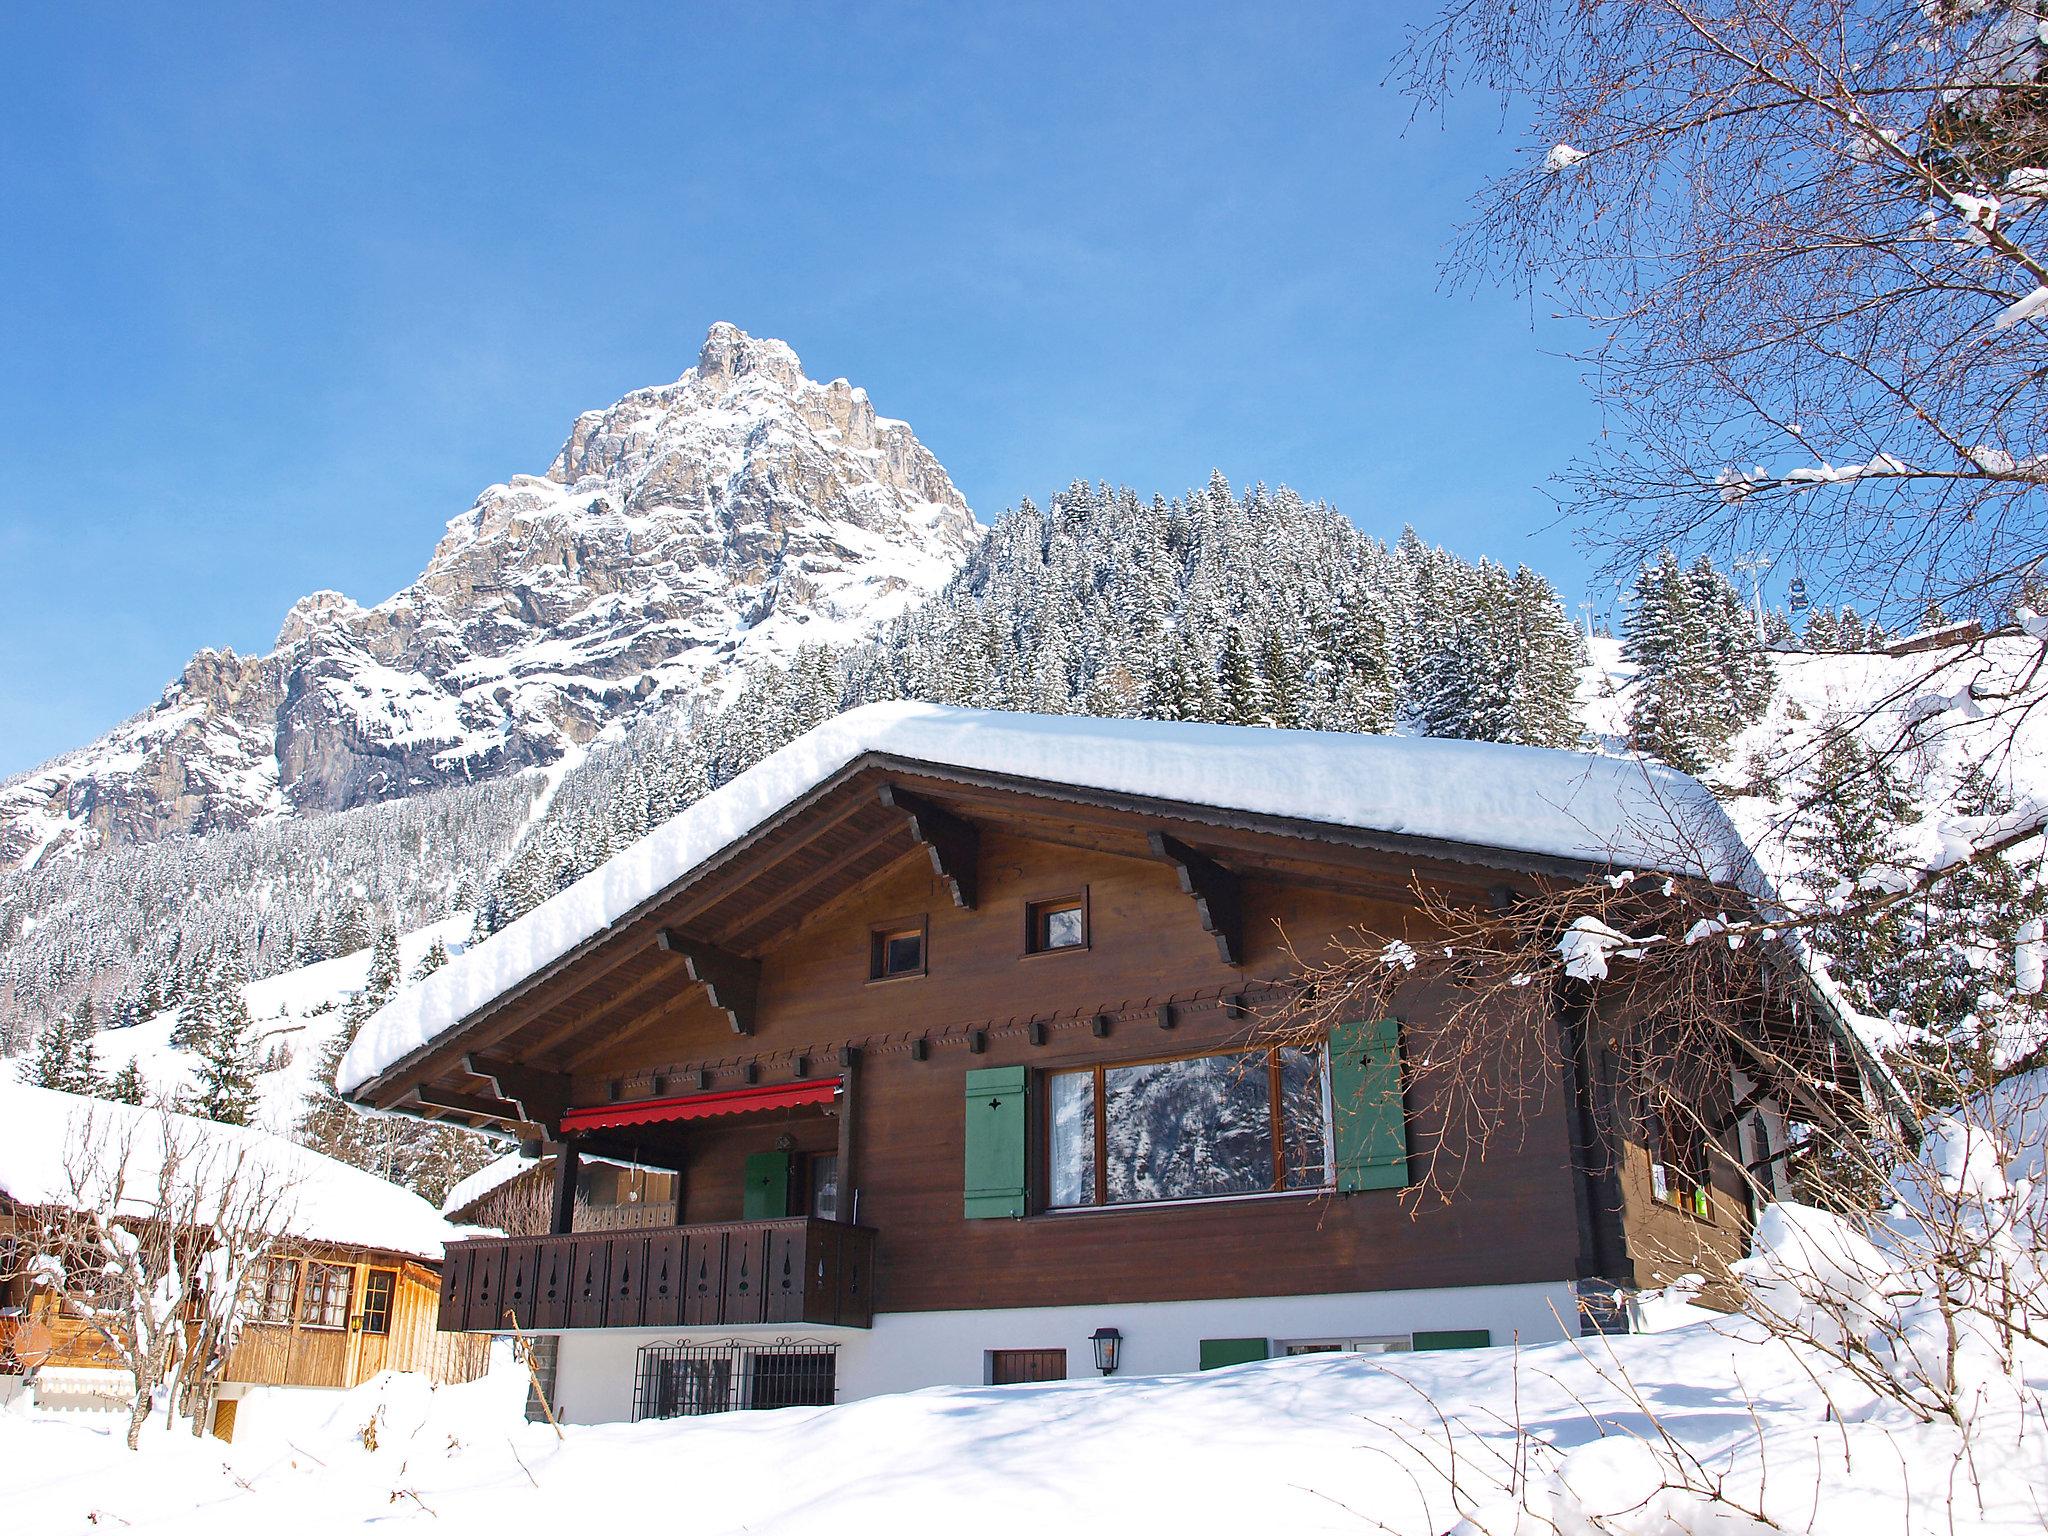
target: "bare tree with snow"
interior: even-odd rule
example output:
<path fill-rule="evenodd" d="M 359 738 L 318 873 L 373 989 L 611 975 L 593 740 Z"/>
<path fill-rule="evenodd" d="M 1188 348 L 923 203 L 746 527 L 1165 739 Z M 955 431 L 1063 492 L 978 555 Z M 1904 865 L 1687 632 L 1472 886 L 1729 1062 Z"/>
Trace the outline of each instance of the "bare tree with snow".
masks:
<path fill-rule="evenodd" d="M 244 1280 L 290 1218 L 292 1182 L 241 1142 L 217 1136 L 161 1111 L 144 1116 L 90 1116 L 72 1126 L 64 1162 L 65 1198 L 37 1209 L 38 1238 L 28 1259 L 32 1279 L 56 1293 L 63 1316 L 96 1338 L 132 1378 L 126 1443 L 134 1450 L 160 1390 L 175 1383 L 166 1411 L 203 1415 L 240 1326 Z"/>

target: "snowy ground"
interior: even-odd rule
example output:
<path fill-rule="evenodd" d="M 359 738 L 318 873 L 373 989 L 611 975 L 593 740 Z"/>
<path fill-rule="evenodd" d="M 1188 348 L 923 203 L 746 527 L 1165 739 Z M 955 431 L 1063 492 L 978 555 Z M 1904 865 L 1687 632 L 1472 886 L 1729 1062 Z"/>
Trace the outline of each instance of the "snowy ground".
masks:
<path fill-rule="evenodd" d="M 524 1380 L 514 1367 L 470 1386 L 430 1390 L 416 1378 L 382 1378 L 343 1398 L 322 1423 L 301 1395 L 296 1419 L 259 1400 L 242 1409 L 246 1430 L 231 1448 L 154 1428 L 138 1457 L 112 1431 L 0 1411 L 8 1525 L 40 1535 L 126 1528 L 225 1535 L 356 1531 L 404 1524 L 424 1531 L 685 1529 L 699 1533 L 954 1532 L 1392 1533 L 1433 1536 L 1475 1513 L 1492 1536 L 1514 1529 L 1498 1499 L 1517 1466 L 1541 1500 L 1568 1486 L 1568 1509 L 1547 1504 L 1561 1531 L 1611 1530 L 1629 1536 L 1709 1528 L 1658 1491 L 1651 1450 L 1667 1432 L 1746 1500 L 1767 1473 L 1769 1511 L 1780 1527 L 1822 1532 L 2039 1530 L 2048 1513 L 2048 1435 L 2038 1423 L 1979 1462 L 1993 1505 L 1987 1516 L 1958 1488 L 1952 1432 L 1909 1425 L 1838 1385 L 1831 1415 L 1812 1374 L 1785 1346 L 1762 1341 L 1753 1324 L 1722 1321 L 1655 1335 L 1541 1347 L 1398 1357 L 1310 1356 L 1188 1376 L 918 1392 L 840 1406 L 555 1432 L 519 1419 Z M 1454 1497 L 1446 1475 L 1446 1422 L 1467 1490 Z M 1758 1528 L 1737 1519 L 1724 1536 Z"/>

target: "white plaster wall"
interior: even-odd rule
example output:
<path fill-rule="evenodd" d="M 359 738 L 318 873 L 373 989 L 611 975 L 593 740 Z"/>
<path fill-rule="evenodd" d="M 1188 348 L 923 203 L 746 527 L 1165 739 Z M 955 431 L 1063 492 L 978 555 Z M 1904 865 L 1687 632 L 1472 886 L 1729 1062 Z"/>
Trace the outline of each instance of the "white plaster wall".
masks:
<path fill-rule="evenodd" d="M 557 1411 L 569 1422 L 598 1423 L 631 1419 L 637 1350 L 655 1340 L 736 1338 L 766 1343 L 781 1338 L 823 1339 L 839 1344 L 837 1375 L 840 1402 L 937 1385 L 984 1384 L 988 1350 L 1065 1348 L 1070 1377 L 1094 1375 L 1091 1335 L 1100 1326 L 1116 1327 L 1124 1336 L 1118 1376 L 1170 1374 L 1197 1370 L 1201 1339 L 1261 1337 L 1270 1340 L 1407 1334 L 1437 1330 L 1488 1328 L 1495 1344 L 1551 1342 L 1578 1332 L 1573 1286 L 1561 1283 L 1071 1307 L 879 1314 L 871 1330 L 806 1327 L 570 1331 L 562 1334 L 555 1395 Z"/>

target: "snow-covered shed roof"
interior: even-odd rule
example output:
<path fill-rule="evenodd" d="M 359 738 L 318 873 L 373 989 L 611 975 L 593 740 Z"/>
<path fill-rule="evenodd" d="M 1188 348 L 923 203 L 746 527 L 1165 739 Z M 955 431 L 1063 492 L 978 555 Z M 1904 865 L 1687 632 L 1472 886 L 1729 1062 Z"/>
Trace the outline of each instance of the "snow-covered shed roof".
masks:
<path fill-rule="evenodd" d="M 22 1206 L 92 1207 L 118 1194 L 121 1215 L 149 1215 L 167 1152 L 179 1159 L 184 1176 L 204 1182 L 195 1210 L 210 1218 L 236 1187 L 245 1189 L 260 1176 L 288 1189 L 276 1212 L 275 1229 L 280 1236 L 440 1261 L 445 1243 L 467 1233 L 443 1219 L 425 1199 L 374 1175 L 257 1128 L 231 1126 L 158 1109 L 137 1107 L 0 1080 L 0 1194 Z"/>
<path fill-rule="evenodd" d="M 1747 879 L 1754 867 L 1739 835 L 1709 791 L 1682 772 L 1632 759 L 1476 742 L 976 710 L 917 703 L 867 705 L 827 721 L 703 798 L 595 870 L 392 1000 L 362 1027 L 336 1074 L 342 1092 L 355 1091 L 640 908 L 687 874 L 858 761 L 872 756 L 1494 852 L 1729 879 Z"/>
<path fill-rule="evenodd" d="M 500 1156 L 455 1184 L 448 1192 L 441 1205 L 441 1212 L 444 1217 L 450 1217 L 533 1169 L 541 1166 L 542 1158 L 515 1151 Z"/>

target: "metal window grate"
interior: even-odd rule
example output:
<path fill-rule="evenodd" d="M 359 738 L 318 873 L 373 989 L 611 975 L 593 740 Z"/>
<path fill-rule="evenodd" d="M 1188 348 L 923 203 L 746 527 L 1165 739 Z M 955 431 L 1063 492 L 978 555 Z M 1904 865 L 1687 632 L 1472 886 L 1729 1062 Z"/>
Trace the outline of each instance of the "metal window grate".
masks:
<path fill-rule="evenodd" d="M 814 1340 L 747 1341 L 732 1339 L 712 1342 L 663 1342 L 643 1346 L 638 1352 L 633 1420 L 637 1421 L 750 1409 L 832 1405 L 836 1396 L 836 1344 Z"/>

